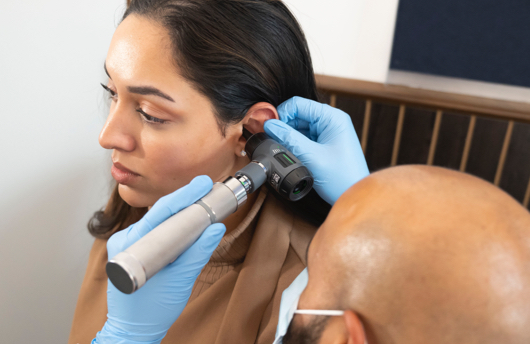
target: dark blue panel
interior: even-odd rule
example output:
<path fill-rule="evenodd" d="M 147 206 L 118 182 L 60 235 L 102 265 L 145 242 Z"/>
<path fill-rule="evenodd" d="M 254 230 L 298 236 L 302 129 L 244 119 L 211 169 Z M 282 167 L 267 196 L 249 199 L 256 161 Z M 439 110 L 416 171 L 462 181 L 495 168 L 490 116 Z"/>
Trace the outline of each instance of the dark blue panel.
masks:
<path fill-rule="evenodd" d="M 391 63 L 391 68 L 401 70 L 499 83 L 530 87 L 530 0 L 400 0 Z"/>

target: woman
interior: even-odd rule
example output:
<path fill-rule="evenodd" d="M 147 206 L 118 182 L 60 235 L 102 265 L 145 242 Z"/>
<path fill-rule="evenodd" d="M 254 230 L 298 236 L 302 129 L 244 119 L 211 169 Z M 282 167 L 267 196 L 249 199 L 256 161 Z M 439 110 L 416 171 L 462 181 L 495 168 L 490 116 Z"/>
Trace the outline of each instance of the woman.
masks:
<path fill-rule="evenodd" d="M 214 181 L 220 181 L 249 163 L 244 151 L 243 125 L 252 132 L 261 132 L 265 121 L 278 118 L 276 107 L 294 96 L 317 100 L 313 70 L 306 42 L 298 23 L 281 1 L 271 0 L 132 0 L 112 40 L 104 67 L 110 79 L 105 87 L 112 100 L 109 116 L 99 138 L 101 146 L 112 151 L 112 174 L 118 183 L 104 211 L 96 212 L 89 225 L 90 232 L 96 237 L 74 317 L 69 343 L 88 343 L 104 325 L 107 313 L 107 278 L 104 268 L 107 261 L 106 240 L 113 234 L 138 221 L 157 200 L 187 184 L 197 175 L 207 175 Z M 309 242 L 328 209 L 324 207 L 319 220 L 310 221 L 284 205 L 273 193 L 263 188 L 251 196 L 244 207 L 225 220 L 226 233 L 194 285 L 189 302 L 164 339 L 163 343 L 272 343 L 276 329 L 281 293 L 306 266 L 305 253 Z"/>

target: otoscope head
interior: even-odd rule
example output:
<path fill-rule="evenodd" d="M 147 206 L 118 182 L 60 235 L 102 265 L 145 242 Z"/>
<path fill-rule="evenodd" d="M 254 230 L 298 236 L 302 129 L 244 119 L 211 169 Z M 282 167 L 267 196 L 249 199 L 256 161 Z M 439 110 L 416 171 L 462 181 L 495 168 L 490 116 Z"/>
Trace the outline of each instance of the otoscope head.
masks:
<path fill-rule="evenodd" d="M 290 152 L 284 147 L 264 133 L 259 133 L 253 134 L 244 128 L 242 133 L 247 140 L 245 148 L 247 154 L 252 161 L 252 163 L 261 166 L 266 176 L 266 180 L 280 195 L 292 201 L 296 201 L 302 198 L 309 193 L 313 185 L 313 178 L 309 170 Z M 244 172 L 245 168 L 239 172 Z M 255 168 L 256 172 L 259 169 Z"/>
<path fill-rule="evenodd" d="M 272 140 L 268 135 L 263 132 L 258 133 L 254 134 L 251 134 L 248 130 L 244 129 L 243 134 L 244 137 L 246 138 L 247 142 L 245 146 L 245 150 L 249 158 L 253 159 L 253 156 L 256 149 L 257 148 L 264 142 L 268 139 Z M 247 137 L 248 133 L 249 134 L 251 135 Z"/>

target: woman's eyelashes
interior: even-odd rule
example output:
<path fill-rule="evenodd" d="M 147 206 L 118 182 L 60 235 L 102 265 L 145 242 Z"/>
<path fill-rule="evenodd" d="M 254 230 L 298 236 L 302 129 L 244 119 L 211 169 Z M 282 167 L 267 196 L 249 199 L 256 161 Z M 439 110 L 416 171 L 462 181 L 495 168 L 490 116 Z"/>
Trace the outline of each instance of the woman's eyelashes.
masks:
<path fill-rule="evenodd" d="M 164 124 L 168 122 L 169 121 L 164 120 L 151 116 L 144 112 L 141 108 L 137 108 L 136 111 L 141 114 L 144 119 L 144 121 L 150 124 Z"/>
<path fill-rule="evenodd" d="M 117 93 L 111 89 L 107 86 L 101 83 L 101 85 L 109 94 L 110 100 L 111 98 L 114 102 L 117 98 Z"/>
<path fill-rule="evenodd" d="M 149 115 L 146 113 L 140 108 L 136 108 L 136 111 L 141 114 L 142 117 L 145 122 L 151 124 L 164 124 L 168 122 L 167 120 L 163 120 Z M 109 96 L 112 101 L 116 101 L 118 96 L 116 92 L 111 89 L 107 86 L 101 83 L 101 85 L 109 94 Z"/>

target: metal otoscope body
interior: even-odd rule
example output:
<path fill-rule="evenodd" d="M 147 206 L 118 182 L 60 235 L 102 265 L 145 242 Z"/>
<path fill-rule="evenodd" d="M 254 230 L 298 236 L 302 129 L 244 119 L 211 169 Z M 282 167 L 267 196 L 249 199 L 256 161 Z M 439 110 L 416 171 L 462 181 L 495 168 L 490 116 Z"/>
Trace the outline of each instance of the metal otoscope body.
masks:
<path fill-rule="evenodd" d="M 292 201 L 300 200 L 311 190 L 313 183 L 313 178 L 305 166 L 291 153 L 264 133 L 252 134 L 244 128 L 244 135 L 247 140 L 245 150 L 252 161 L 236 173 L 234 177 L 228 177 L 223 183 L 215 183 L 211 191 L 205 196 L 195 203 L 172 216 L 125 250 L 109 260 L 106 266 L 107 275 L 117 289 L 128 294 L 132 293 L 144 285 L 146 281 L 167 265 L 175 260 L 195 242 L 209 225 L 217 222 L 221 222 L 247 201 L 247 195 L 255 191 L 267 181 L 280 195 Z"/>

